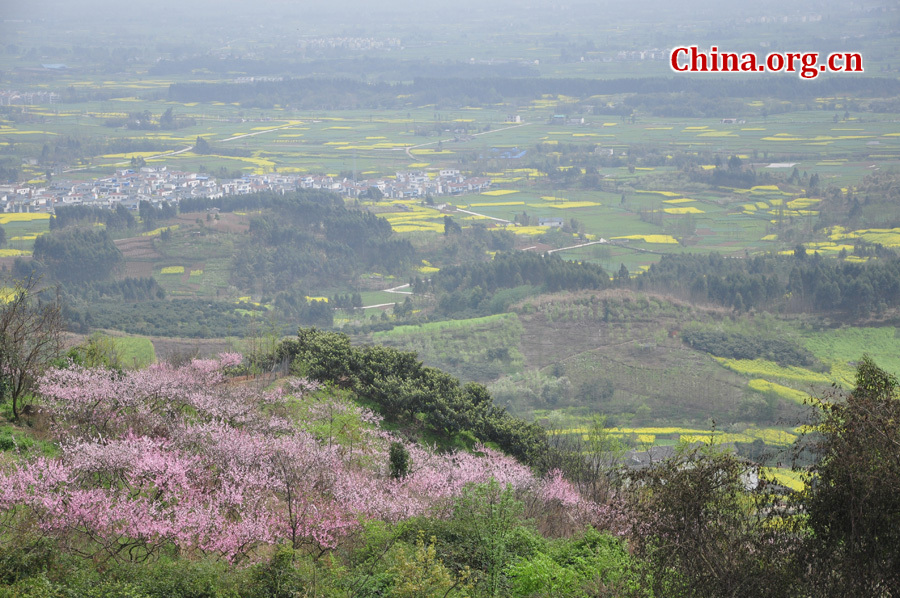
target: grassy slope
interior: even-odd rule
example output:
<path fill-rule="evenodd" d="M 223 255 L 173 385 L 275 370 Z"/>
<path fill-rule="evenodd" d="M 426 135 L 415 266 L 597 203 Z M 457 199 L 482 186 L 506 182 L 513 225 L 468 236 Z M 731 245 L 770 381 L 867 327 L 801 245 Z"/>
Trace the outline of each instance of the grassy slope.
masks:
<path fill-rule="evenodd" d="M 425 363 L 442 369 L 455 376 L 465 379 L 485 382 L 495 379 L 501 375 L 522 371 L 524 359 L 518 348 L 523 330 L 518 318 L 514 313 L 495 316 L 462 320 L 437 322 L 420 326 L 401 326 L 390 331 L 375 333 L 372 337 L 372 342 L 402 349 L 416 351 Z"/>
<path fill-rule="evenodd" d="M 773 399 L 761 413 L 745 402 L 752 394 L 745 379 L 721 367 L 708 355 L 690 349 L 677 337 L 677 331 L 689 322 L 715 321 L 725 316 L 722 311 L 701 309 L 651 296 L 613 291 L 599 294 L 597 303 L 583 304 L 590 295 L 545 297 L 536 303 L 527 303 L 521 307 L 536 312 L 522 317 L 526 332 L 522 339 L 527 365 L 569 378 L 575 391 L 568 411 L 585 415 L 598 413 L 625 420 L 632 418 L 638 423 L 704 423 L 714 418 L 717 422 L 752 421 L 771 424 L 779 419 L 796 415 L 796 407 L 785 400 Z M 609 383 L 614 387 L 613 395 L 604 401 L 591 400 L 590 385 Z M 604 321 L 604 298 L 609 306 L 608 321 Z"/>

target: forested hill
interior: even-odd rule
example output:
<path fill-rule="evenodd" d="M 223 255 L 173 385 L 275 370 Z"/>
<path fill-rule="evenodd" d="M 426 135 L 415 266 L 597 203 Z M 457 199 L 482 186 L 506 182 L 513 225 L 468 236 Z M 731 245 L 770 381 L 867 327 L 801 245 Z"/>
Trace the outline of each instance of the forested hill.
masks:
<path fill-rule="evenodd" d="M 775 311 L 840 313 L 853 317 L 864 317 L 883 310 L 900 306 L 900 258 L 888 255 L 880 259 L 862 263 L 826 259 L 800 248 L 791 256 L 758 256 L 747 259 L 725 259 L 721 254 L 665 256 L 648 270 L 626 283 L 636 289 L 670 293 L 695 302 L 710 302 L 738 310 L 763 309 Z"/>
<path fill-rule="evenodd" d="M 445 314 L 471 313 L 475 314 L 499 313 L 507 308 L 510 303 L 522 298 L 520 291 L 531 293 L 535 288 L 546 292 L 573 291 L 587 289 L 601 289 L 612 286 L 608 275 L 600 266 L 586 262 L 572 262 L 564 260 L 555 254 L 542 255 L 534 252 L 512 251 L 497 253 L 492 260 L 485 262 L 472 262 L 444 268 L 433 276 L 431 284 L 438 298 L 438 310 Z"/>
<path fill-rule="evenodd" d="M 288 291 L 300 281 L 305 285 L 334 283 L 371 270 L 397 272 L 408 266 L 416 253 L 408 239 L 397 238 L 386 220 L 366 211 L 348 209 L 343 206 L 307 201 L 303 194 L 295 196 L 261 197 L 259 202 L 273 209 L 252 219 L 250 226 L 250 242 L 246 250 L 235 257 L 232 269 L 232 282 L 242 288 L 257 288 L 265 279 L 267 292 Z"/>

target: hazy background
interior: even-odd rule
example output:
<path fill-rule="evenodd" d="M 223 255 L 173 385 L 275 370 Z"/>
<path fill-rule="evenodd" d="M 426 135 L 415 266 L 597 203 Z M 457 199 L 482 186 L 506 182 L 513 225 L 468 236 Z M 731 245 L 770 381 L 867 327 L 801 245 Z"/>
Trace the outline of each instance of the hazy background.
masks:
<path fill-rule="evenodd" d="M 895 40 L 900 16 L 896 3 L 873 0 L 864 2 L 815 1 L 715 2 L 524 2 L 500 1 L 364 2 L 345 0 L 300 3 L 286 0 L 262 0 L 257 2 L 177 1 L 126 3 L 98 0 L 74 2 L 5 0 L 2 5 L 1 43 L 5 46 L 41 42 L 41 51 L 33 59 L 79 63 L 71 51 L 73 46 L 121 48 L 132 61 L 151 61 L 211 53 L 257 59 L 267 56 L 293 56 L 304 60 L 318 54 L 308 46 L 309 40 L 329 36 L 393 40 L 353 52 L 345 49 L 342 55 L 381 56 L 411 60 L 446 61 L 522 59 L 548 62 L 580 52 L 666 48 L 682 44 L 717 45 L 739 51 L 763 49 L 792 51 L 823 50 L 857 50 L 879 40 Z"/>

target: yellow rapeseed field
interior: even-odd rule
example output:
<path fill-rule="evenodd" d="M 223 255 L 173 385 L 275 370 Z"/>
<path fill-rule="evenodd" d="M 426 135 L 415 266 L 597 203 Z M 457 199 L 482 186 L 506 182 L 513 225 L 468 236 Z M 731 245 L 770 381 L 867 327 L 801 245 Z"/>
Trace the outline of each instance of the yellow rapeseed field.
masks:
<path fill-rule="evenodd" d="M 649 234 L 645 235 L 635 234 L 624 236 L 612 237 L 612 239 L 618 240 L 618 239 L 641 240 L 647 243 L 666 244 L 677 244 L 678 242 L 675 238 L 669 235 L 657 234 Z"/>
<path fill-rule="evenodd" d="M 761 378 L 757 378 L 750 381 L 747 385 L 752 389 L 764 393 L 773 393 L 785 399 L 801 404 L 808 398 L 808 393 L 793 389 Z"/>
<path fill-rule="evenodd" d="M 495 190 L 486 191 L 481 193 L 482 195 L 491 196 L 500 196 L 517 193 L 519 192 L 517 190 L 503 189 L 499 189 Z"/>
<path fill-rule="evenodd" d="M 691 214 L 701 214 L 705 213 L 704 211 L 692 206 L 685 206 L 687 207 L 665 208 L 664 207 L 663 212 L 670 214 L 676 215 Z"/>
<path fill-rule="evenodd" d="M 164 230 L 168 229 L 172 231 L 179 229 L 179 225 L 175 224 L 177 225 L 173 225 L 165 227 L 161 227 L 147 232 L 141 233 L 142 236 L 157 236 L 161 234 Z"/>
<path fill-rule="evenodd" d="M 51 214 L 45 213 L 7 213 L 3 214 L 0 214 L 0 224 L 8 224 L 14 222 L 29 222 L 41 220 L 49 220 Z"/>

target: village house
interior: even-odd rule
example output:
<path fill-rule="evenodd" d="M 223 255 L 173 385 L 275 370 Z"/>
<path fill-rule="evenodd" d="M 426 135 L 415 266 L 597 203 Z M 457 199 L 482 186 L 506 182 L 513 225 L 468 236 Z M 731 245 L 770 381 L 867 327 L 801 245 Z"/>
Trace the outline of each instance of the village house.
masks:
<path fill-rule="evenodd" d="M 56 178 L 48 188 L 35 188 L 11 184 L 0 186 L 0 209 L 7 211 L 51 210 L 57 205 L 87 205 L 111 208 L 120 205 L 136 211 L 142 199 L 156 203 L 162 201 L 177 202 L 185 198 L 206 197 L 211 198 L 261 192 L 287 193 L 299 189 L 322 189 L 332 191 L 349 198 L 365 197 L 371 188 L 377 188 L 387 199 L 395 199 L 483 192 L 491 186 L 491 180 L 486 177 L 466 177 L 457 169 L 449 168 L 436 171 L 402 171 L 389 178 L 356 180 L 325 175 L 306 175 L 271 173 L 263 174 L 248 174 L 236 179 L 217 180 L 207 174 L 171 170 L 166 167 L 145 167 L 138 169 L 117 169 L 115 174 L 84 182 L 73 182 Z"/>

